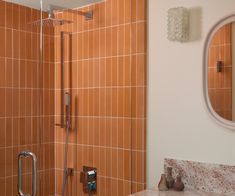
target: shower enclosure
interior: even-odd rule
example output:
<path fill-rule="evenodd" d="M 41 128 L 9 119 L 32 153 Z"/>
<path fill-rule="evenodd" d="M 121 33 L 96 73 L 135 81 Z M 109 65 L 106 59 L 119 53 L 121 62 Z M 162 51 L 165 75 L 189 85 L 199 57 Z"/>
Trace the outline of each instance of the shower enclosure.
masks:
<path fill-rule="evenodd" d="M 68 1 L 64 0 L 0 0 L 0 189 L 3 196 L 27 195 L 48 196 L 54 195 L 69 196 L 95 195 L 106 196 L 125 196 L 144 189 L 146 185 L 146 72 L 146 0 L 72 0 Z"/>

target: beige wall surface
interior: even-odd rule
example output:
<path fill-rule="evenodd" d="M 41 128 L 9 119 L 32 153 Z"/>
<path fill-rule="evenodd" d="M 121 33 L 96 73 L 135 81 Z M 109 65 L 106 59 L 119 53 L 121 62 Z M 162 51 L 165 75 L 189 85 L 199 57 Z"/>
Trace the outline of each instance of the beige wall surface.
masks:
<path fill-rule="evenodd" d="M 234 0 L 154 0 L 149 0 L 149 37 L 149 65 L 148 124 L 148 150 L 148 187 L 155 186 L 163 170 L 163 161 L 165 157 L 173 158 L 235 165 L 235 155 L 234 151 L 235 143 L 235 131 L 229 130 L 217 125 L 209 115 L 205 106 L 203 97 L 202 66 L 202 62 L 203 48 L 206 36 L 211 27 L 220 19 L 228 14 L 233 13 L 235 4 Z M 169 8 L 183 6 L 190 9 L 191 13 L 191 41 L 184 43 L 171 42 L 167 40 L 167 11 Z"/>

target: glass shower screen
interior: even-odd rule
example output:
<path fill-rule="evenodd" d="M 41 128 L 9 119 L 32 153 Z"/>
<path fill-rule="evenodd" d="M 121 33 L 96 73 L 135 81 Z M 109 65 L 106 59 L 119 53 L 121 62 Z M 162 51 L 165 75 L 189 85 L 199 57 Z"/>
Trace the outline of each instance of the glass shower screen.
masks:
<path fill-rule="evenodd" d="M 146 151 L 145 142 L 145 98 L 146 86 L 144 73 L 138 71 L 143 71 L 146 53 L 144 45 L 144 36 L 146 20 L 140 15 L 142 7 L 137 8 L 137 1 L 125 0 L 72 0 L 68 1 L 64 0 L 14 0 L 4 1 L 0 0 L 0 135 L 0 185 L 1 195 L 8 196 L 28 194 L 33 195 L 42 196 L 58 195 L 65 196 L 96 195 L 105 196 L 125 196 L 145 188 L 145 155 Z"/>

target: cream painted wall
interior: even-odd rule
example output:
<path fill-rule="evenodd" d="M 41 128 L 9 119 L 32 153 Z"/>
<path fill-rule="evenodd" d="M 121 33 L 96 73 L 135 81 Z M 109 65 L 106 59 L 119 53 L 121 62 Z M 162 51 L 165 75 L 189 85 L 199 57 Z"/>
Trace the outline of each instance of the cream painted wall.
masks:
<path fill-rule="evenodd" d="M 208 113 L 204 104 L 202 85 L 202 62 L 203 46 L 206 35 L 215 22 L 225 16 L 235 11 L 235 0 L 149 0 L 149 69 L 148 118 L 148 178 L 148 188 L 156 185 L 160 176 L 163 171 L 163 161 L 164 157 L 216 163 L 235 165 L 235 132 L 221 127 L 215 123 Z M 186 43 L 181 43 L 171 42 L 167 40 L 167 9 L 179 6 L 183 6 L 191 9 L 193 16 L 191 23 L 192 30 L 191 34 L 192 40 Z M 196 34 L 201 31 L 201 37 Z"/>

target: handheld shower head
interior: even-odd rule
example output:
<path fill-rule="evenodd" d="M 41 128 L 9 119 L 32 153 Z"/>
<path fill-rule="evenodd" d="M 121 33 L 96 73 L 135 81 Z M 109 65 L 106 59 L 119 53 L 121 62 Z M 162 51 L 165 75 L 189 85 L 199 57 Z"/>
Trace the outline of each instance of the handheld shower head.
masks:
<path fill-rule="evenodd" d="M 69 106 L 70 102 L 70 96 L 68 92 L 66 92 L 65 95 L 65 105 L 68 106 Z"/>

